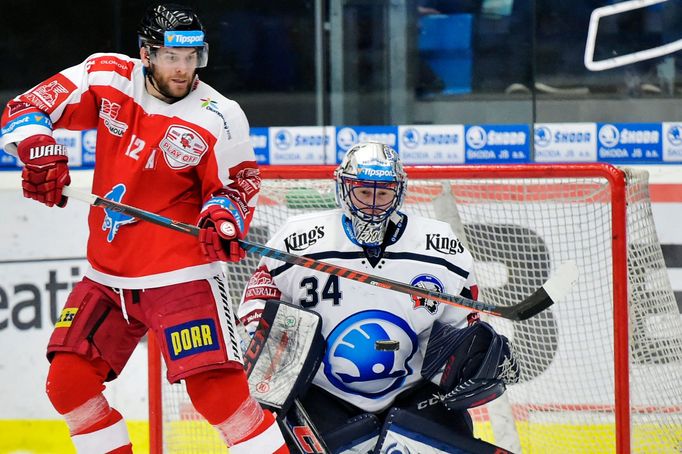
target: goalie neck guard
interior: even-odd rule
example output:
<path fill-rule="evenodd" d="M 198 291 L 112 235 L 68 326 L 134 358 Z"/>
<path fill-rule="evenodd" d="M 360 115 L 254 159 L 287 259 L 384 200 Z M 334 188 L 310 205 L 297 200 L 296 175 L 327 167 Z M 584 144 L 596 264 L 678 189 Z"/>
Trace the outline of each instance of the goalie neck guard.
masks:
<path fill-rule="evenodd" d="M 337 202 L 351 223 L 355 240 L 364 247 L 376 247 L 382 245 L 388 224 L 391 219 L 397 221 L 398 211 L 402 205 L 407 185 L 407 177 L 397 153 L 389 146 L 378 143 L 369 142 L 355 145 L 347 152 L 335 173 Z"/>

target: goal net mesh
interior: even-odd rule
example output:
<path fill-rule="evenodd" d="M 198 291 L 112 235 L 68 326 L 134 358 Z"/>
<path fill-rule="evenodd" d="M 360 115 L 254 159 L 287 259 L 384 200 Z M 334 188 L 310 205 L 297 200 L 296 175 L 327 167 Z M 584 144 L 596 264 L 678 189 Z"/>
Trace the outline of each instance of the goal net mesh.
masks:
<path fill-rule="evenodd" d="M 488 316 L 487 321 L 511 340 L 521 368 L 521 382 L 509 387 L 503 398 L 471 411 L 477 436 L 516 452 L 611 453 L 616 451 L 616 441 L 626 430 L 631 452 L 682 452 L 682 319 L 672 292 L 652 218 L 646 173 L 625 169 L 627 211 L 620 216 L 627 228 L 627 251 L 614 250 L 612 186 L 605 177 L 573 177 L 569 167 L 564 174 L 556 171 L 499 178 L 462 178 L 434 168 L 434 178 L 411 178 L 403 210 L 448 222 L 474 255 L 481 300 L 505 306 L 521 301 L 544 283 L 557 267 L 568 260 L 576 263 L 581 276 L 568 297 L 527 321 L 515 322 Z M 249 241 L 264 244 L 289 216 L 336 207 L 334 184 L 328 176 L 318 179 L 296 179 L 295 172 L 290 179 L 264 179 L 259 204 L 249 234 Z M 162 388 L 163 453 L 195 453 L 226 452 L 214 430 L 194 411 L 182 384 L 169 385 L 164 381 Z M 260 257 L 249 256 L 242 263 L 229 265 L 230 293 L 235 306 Z M 620 302 L 627 312 L 627 323 L 614 319 L 614 266 L 619 256 L 627 261 L 627 274 L 619 277 L 616 285 L 627 285 L 628 300 Z M 618 346 L 614 333 L 626 331 L 630 350 Z M 629 421 L 623 428 L 617 420 L 617 398 Z M 629 401 L 615 394 L 619 373 L 625 397 L 629 391 Z M 613 358 L 621 358 L 629 371 L 618 370 Z"/>

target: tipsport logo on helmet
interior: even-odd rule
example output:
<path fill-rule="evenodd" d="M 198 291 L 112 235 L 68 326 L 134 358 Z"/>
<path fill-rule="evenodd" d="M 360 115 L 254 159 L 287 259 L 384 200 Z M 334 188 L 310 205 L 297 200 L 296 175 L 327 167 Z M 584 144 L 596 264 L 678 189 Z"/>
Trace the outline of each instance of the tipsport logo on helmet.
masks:
<path fill-rule="evenodd" d="M 383 166 L 363 166 L 358 169 L 358 175 L 357 173 L 359 179 L 366 179 L 380 181 L 395 181 L 397 178 L 395 173 L 393 169 L 389 167 Z"/>
<path fill-rule="evenodd" d="M 204 45 L 204 32 L 196 30 L 198 31 L 166 31 L 164 34 L 164 47 L 200 47 Z"/>

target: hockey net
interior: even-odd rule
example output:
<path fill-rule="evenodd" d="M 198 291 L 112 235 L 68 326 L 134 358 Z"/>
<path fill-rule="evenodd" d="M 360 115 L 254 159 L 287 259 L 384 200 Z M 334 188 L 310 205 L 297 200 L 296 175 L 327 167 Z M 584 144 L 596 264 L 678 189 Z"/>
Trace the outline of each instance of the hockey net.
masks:
<path fill-rule="evenodd" d="M 471 410 L 477 436 L 517 452 L 663 453 L 682 452 L 682 320 L 672 291 L 652 219 L 647 173 L 600 164 L 520 165 L 494 166 L 408 167 L 409 187 L 403 210 L 446 221 L 467 245 L 475 259 L 481 299 L 501 306 L 522 300 L 543 283 L 561 263 L 572 260 L 579 266 L 580 278 L 569 297 L 527 321 L 517 322 L 489 317 L 496 330 L 510 337 L 521 366 L 521 381 L 489 405 Z M 226 452 L 213 428 L 204 422 L 192 407 L 182 384 L 168 386 L 158 352 L 150 341 L 150 441 L 152 453 Z M 292 215 L 336 207 L 331 167 L 263 167 L 262 193 L 248 240 L 262 243 Z M 259 258 L 249 256 L 243 263 L 229 266 L 231 296 L 235 305 Z"/>

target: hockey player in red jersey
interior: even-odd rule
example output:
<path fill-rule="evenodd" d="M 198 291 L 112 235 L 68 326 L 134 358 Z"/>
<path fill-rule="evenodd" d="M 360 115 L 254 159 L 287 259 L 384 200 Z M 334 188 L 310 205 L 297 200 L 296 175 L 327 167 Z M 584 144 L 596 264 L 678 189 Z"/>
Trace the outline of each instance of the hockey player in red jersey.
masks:
<path fill-rule="evenodd" d="M 102 393 L 105 382 L 119 375 L 142 336 L 150 329 L 161 343 L 170 382 L 184 381 L 195 408 L 218 430 L 232 454 L 288 452 L 274 416 L 259 405 L 250 394 L 244 371 L 232 310 L 220 261 L 240 261 L 245 255 L 236 240 L 246 235 L 261 185 L 245 115 L 237 103 L 226 98 L 197 78 L 197 69 L 206 66 L 208 55 L 203 26 L 192 9 L 177 5 L 159 5 L 148 9 L 138 30 L 140 60 L 117 54 L 95 54 L 76 66 L 64 70 L 10 101 L 2 116 L 1 146 L 23 162 L 22 185 L 25 196 L 51 206 L 65 206 L 62 188 L 70 182 L 67 150 L 53 139 L 52 128 L 97 129 L 96 157 L 92 193 L 201 226 L 199 239 L 100 208 L 90 208 L 87 256 L 90 266 L 83 280 L 73 288 L 50 339 L 46 353 L 51 361 L 46 388 L 51 404 L 65 418 L 78 453 L 131 453 L 132 447 L 122 415 L 110 406 Z"/>

